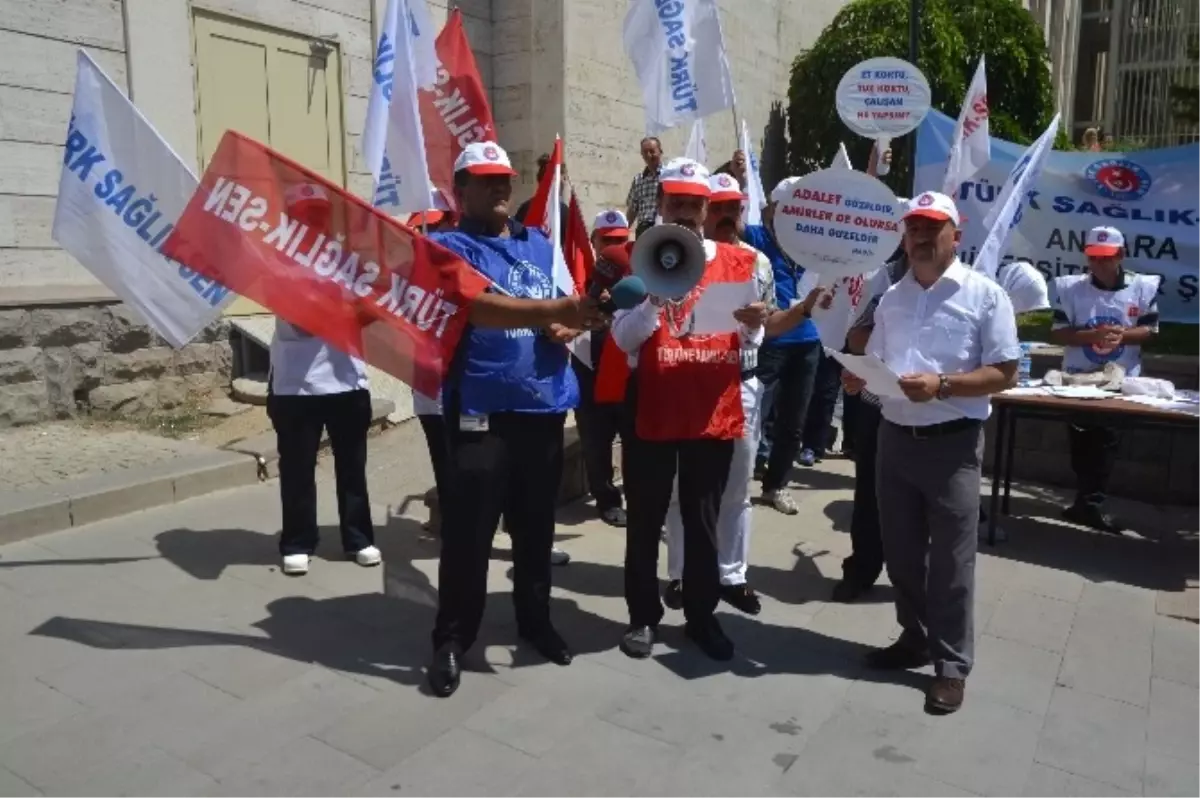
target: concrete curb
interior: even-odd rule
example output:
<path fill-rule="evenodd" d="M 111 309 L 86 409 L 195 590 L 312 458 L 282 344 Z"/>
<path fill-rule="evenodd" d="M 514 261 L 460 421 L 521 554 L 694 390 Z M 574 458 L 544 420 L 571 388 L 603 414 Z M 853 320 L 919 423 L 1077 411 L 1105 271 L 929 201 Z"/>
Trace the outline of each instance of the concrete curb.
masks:
<path fill-rule="evenodd" d="M 152 465 L 68 481 L 58 485 L 7 495 L 0 495 L 0 544 L 9 543 L 203 495 L 211 492 L 255 483 L 258 479 L 255 461 L 241 453 L 215 450 Z"/>

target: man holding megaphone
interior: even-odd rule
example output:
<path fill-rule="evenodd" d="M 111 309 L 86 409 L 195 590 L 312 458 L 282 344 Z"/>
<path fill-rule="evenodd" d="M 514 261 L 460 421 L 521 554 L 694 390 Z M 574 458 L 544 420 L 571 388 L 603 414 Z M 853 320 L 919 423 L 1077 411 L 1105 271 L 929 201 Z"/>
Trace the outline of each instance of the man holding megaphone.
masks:
<path fill-rule="evenodd" d="M 658 589 L 657 566 L 659 541 L 678 469 L 679 508 L 685 537 L 682 595 L 686 635 L 714 660 L 729 660 L 734 648 L 713 615 L 719 599 L 717 548 L 717 521 L 736 442 L 744 436 L 746 420 L 742 405 L 741 351 L 760 345 L 769 308 L 757 301 L 734 310 L 728 333 L 694 334 L 696 304 L 705 290 L 719 284 L 753 283 L 755 255 L 735 246 L 702 239 L 711 190 L 708 171 L 693 160 L 678 157 L 664 166 L 660 174 L 658 210 L 665 223 L 647 230 L 633 247 L 631 261 L 634 274 L 643 280 L 651 296 L 635 308 L 614 314 L 612 337 L 636 367 L 627 396 L 634 429 L 622 448 L 627 508 L 625 594 L 631 620 L 620 647 L 629 657 L 650 657 L 664 611 Z"/>

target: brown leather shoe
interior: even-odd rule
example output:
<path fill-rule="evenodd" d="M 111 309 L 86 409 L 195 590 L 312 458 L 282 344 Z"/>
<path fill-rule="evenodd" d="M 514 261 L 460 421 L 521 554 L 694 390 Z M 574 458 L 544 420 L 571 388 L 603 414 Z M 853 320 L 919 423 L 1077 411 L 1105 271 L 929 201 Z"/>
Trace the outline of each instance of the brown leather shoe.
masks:
<path fill-rule="evenodd" d="M 936 714 L 949 714 L 958 710 L 963 703 L 965 690 L 965 680 L 956 678 L 942 677 L 936 677 L 926 694 L 926 711 Z"/>
<path fill-rule="evenodd" d="M 924 649 L 919 649 L 909 643 L 899 640 L 885 648 L 872 650 L 865 656 L 867 667 L 878 670 L 901 670 L 918 669 L 930 663 L 930 658 Z"/>

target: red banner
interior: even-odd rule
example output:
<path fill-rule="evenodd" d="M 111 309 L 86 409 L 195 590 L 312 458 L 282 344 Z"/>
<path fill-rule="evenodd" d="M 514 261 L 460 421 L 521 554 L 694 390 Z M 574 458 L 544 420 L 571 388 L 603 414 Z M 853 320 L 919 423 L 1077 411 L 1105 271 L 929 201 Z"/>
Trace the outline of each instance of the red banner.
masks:
<path fill-rule="evenodd" d="M 467 321 L 469 304 L 488 284 L 484 277 L 454 254 L 438 246 L 334 184 L 242 134 L 226 132 L 186 210 L 162 248 L 162 253 L 271 310 L 275 314 L 335 347 L 393 375 L 427 396 L 438 396 L 443 376 Z"/>
<path fill-rule="evenodd" d="M 464 30 L 461 11 L 454 9 L 436 40 L 435 47 L 438 59 L 437 80 L 433 90 L 420 92 L 420 111 L 430 179 L 448 201 L 453 202 L 453 164 L 466 145 L 475 141 L 496 141 L 494 121 L 473 54 Z"/>

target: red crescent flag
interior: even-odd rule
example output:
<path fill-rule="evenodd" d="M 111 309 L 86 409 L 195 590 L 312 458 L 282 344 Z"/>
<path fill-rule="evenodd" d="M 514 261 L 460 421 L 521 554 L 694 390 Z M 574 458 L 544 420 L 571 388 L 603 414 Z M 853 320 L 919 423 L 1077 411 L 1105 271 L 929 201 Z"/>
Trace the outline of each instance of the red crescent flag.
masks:
<path fill-rule="evenodd" d="M 177 225 L 161 249 L 166 256 L 264 306 L 282 318 L 335 347 L 401 379 L 423 395 L 436 396 L 466 323 L 471 301 L 488 286 L 485 278 L 454 254 L 423 237 L 347 191 L 254 140 L 227 131 Z"/>
<path fill-rule="evenodd" d="M 572 188 L 571 198 L 568 204 L 568 218 L 558 220 L 558 224 L 566 227 L 560 241 L 563 259 L 574 284 L 576 293 L 582 294 L 587 280 L 595 266 L 595 255 L 591 245 L 586 223 Z M 560 243 L 551 216 L 559 207 L 552 197 L 561 195 L 561 169 L 563 162 L 563 147 L 561 139 L 556 138 L 551 158 L 544 171 L 526 213 L 523 223 L 543 230 L 554 244 Z M 559 180 L 559 191 L 555 190 L 555 179 Z"/>
<path fill-rule="evenodd" d="M 439 61 L 435 86 L 431 91 L 421 91 L 419 107 L 426 148 L 426 157 L 430 179 L 446 199 L 453 198 L 453 164 L 466 145 L 476 141 L 496 141 L 495 126 L 478 68 L 464 30 L 461 11 L 455 8 L 435 41 L 435 50 Z"/>

